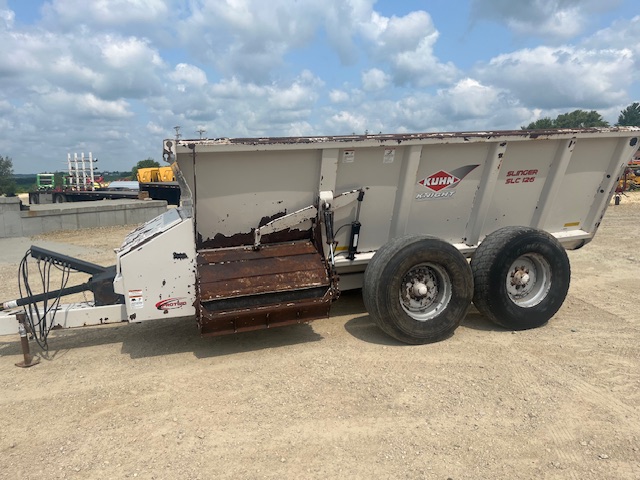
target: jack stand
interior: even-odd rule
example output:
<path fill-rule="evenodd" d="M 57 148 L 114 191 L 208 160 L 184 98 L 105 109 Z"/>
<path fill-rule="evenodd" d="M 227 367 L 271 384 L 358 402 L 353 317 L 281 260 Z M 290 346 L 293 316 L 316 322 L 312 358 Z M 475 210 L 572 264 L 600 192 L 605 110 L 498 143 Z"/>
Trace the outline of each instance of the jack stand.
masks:
<path fill-rule="evenodd" d="M 19 332 L 21 339 L 21 344 L 24 360 L 15 364 L 17 367 L 26 368 L 33 366 L 40 363 L 40 358 L 31 356 L 29 346 L 29 341 L 27 335 L 27 330 L 25 325 L 26 319 L 26 313 L 17 313 L 16 317 L 19 323 Z"/>

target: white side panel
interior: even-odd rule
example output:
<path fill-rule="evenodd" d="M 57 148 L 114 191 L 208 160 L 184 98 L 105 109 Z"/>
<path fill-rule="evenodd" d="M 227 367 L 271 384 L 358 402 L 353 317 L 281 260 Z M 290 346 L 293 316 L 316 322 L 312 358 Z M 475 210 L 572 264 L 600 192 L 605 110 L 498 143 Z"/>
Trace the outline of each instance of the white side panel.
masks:
<path fill-rule="evenodd" d="M 114 282 L 115 291 L 125 296 L 127 316 L 130 321 L 144 321 L 165 318 L 187 317 L 196 315 L 194 305 L 196 293 L 195 283 L 196 277 L 196 255 L 193 228 L 193 222 L 190 218 L 184 220 L 135 248 L 122 252 L 118 256 L 118 273 Z"/>
<path fill-rule="evenodd" d="M 480 239 L 492 232 L 502 227 L 512 225 L 530 225 L 532 221 L 544 186 L 559 145 L 559 140 L 544 140 L 546 141 L 513 142 L 509 143 L 503 158 L 501 167 L 494 189 L 491 203 L 481 232 Z"/>
<path fill-rule="evenodd" d="M 598 218 L 605 212 L 602 202 L 609 199 L 611 187 L 615 184 L 622 167 L 626 164 L 636 150 L 629 145 L 628 139 L 604 138 L 602 139 L 587 139 L 578 141 L 562 182 L 556 203 L 550 210 L 549 217 L 543 228 L 553 231 L 582 230 L 595 233 L 594 225 L 590 224 L 589 219 Z M 624 147 L 625 152 L 619 151 L 617 147 Z M 622 158 L 614 158 L 615 154 L 622 155 Z"/>
<path fill-rule="evenodd" d="M 376 250 L 389 240 L 400 175 L 404 158 L 405 147 L 381 147 L 372 148 L 341 149 L 338 159 L 338 169 L 336 189 L 337 194 L 363 187 L 367 187 L 364 199 L 361 206 L 360 221 L 364 227 L 360 239 L 359 250 L 363 252 Z M 344 225 L 350 224 L 355 218 L 357 201 L 340 211 L 336 211 L 334 223 L 336 230 Z M 341 246 L 347 246 L 350 228 L 344 228 L 338 238 Z"/>
<path fill-rule="evenodd" d="M 460 243 L 464 241 L 467 226 L 486 159 L 491 147 L 490 143 L 452 145 L 448 144 L 424 146 L 422 152 L 422 159 L 414 182 L 411 186 L 414 200 L 410 207 L 410 215 L 406 234 L 427 234 L 436 236 L 452 243 Z"/>
<path fill-rule="evenodd" d="M 216 238 L 231 237 L 237 234 L 250 234 L 253 229 L 278 216 L 293 212 L 316 203 L 320 176 L 321 154 L 319 150 L 309 151 L 249 152 L 242 153 L 228 152 L 214 154 L 206 153 L 198 153 L 196 159 L 194 188 L 192 190 L 196 200 L 196 217 L 197 233 L 201 235 L 203 243 Z M 300 229 L 311 228 L 309 224 L 301 225 Z"/>

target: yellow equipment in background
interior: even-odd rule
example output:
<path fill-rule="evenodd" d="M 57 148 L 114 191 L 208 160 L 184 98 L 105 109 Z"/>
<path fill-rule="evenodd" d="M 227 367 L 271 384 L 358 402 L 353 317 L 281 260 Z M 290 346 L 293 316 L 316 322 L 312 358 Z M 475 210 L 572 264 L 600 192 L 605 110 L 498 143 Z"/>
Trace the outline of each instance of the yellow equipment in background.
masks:
<path fill-rule="evenodd" d="M 160 200 L 166 200 L 169 205 L 180 205 L 180 189 L 179 184 L 176 180 L 172 166 L 141 168 L 137 170 L 137 178 L 140 192 L 148 192 L 148 198 Z"/>
<path fill-rule="evenodd" d="M 640 188 L 640 175 L 636 174 L 640 173 L 640 169 L 634 169 L 630 167 L 627 167 L 623 175 L 619 178 L 618 185 L 616 189 L 617 192 L 631 191 Z"/>
<path fill-rule="evenodd" d="M 138 169 L 137 174 L 137 178 L 138 182 L 144 183 L 157 182 L 170 182 L 175 181 L 175 177 L 171 166 L 165 166 L 163 167 L 156 167 L 142 168 Z"/>

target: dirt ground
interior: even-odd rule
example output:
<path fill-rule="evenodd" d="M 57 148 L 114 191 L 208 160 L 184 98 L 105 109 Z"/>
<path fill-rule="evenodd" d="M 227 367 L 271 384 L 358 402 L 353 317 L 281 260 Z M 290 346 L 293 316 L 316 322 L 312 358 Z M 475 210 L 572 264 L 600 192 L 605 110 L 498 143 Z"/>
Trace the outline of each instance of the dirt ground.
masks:
<path fill-rule="evenodd" d="M 14 367 L 21 358 L 17 337 L 0 337 L 0 479 L 72 478 L 83 479 L 124 478 L 156 479 L 269 478 L 583 479 L 640 479 L 640 320 L 637 277 L 640 266 L 640 195 L 636 194 L 609 208 L 594 242 L 570 254 L 573 274 L 569 297 L 556 317 L 543 328 L 515 333 L 495 327 L 473 310 L 451 339 L 426 346 L 403 346 L 385 336 L 369 320 L 358 292 L 343 294 L 328 321 L 220 338 L 199 338 L 194 323 L 177 321 L 85 328 L 54 333 L 41 364 L 27 370 Z M 48 241 L 74 245 L 84 259 L 105 264 L 114 263 L 111 249 L 119 245 L 129 228 L 108 228 L 79 235 L 75 232 L 42 236 Z M 2 300 L 15 297 L 17 263 L 0 265 Z"/>

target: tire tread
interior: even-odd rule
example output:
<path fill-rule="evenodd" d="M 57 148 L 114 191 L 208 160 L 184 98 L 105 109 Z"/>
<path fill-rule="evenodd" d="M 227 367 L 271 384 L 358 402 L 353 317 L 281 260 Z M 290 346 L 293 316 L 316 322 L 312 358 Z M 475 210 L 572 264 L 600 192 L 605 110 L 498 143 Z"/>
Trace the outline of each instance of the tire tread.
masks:
<path fill-rule="evenodd" d="M 471 264 L 474 280 L 474 289 L 473 302 L 478 311 L 496 324 L 505 328 L 516 330 L 537 327 L 527 322 L 518 323 L 518 319 L 500 317 L 496 313 L 498 300 L 492 284 L 491 274 L 496 262 L 499 262 L 511 243 L 526 235 L 540 243 L 548 243 L 565 257 L 561 260 L 566 261 L 567 275 L 570 279 L 570 268 L 566 252 L 555 237 L 544 231 L 530 227 L 518 226 L 514 227 L 504 227 L 487 236 L 476 250 L 471 260 Z M 568 290 L 568 280 L 565 288 Z M 564 300 L 565 292 L 560 303 Z"/>
<path fill-rule="evenodd" d="M 473 280 L 470 268 L 465 258 L 454 246 L 443 240 L 430 236 L 406 236 L 388 242 L 378 250 L 367 266 L 362 291 L 364 304 L 369 314 L 383 332 L 396 339 L 408 344 L 423 344 L 441 340 L 451 335 L 468 311 L 473 293 Z M 439 262 L 456 274 L 457 282 L 450 304 L 435 320 L 426 322 L 417 334 L 414 330 L 411 334 L 401 327 L 402 320 L 395 318 L 391 312 L 395 309 L 392 304 L 400 300 L 387 297 L 389 286 L 398 274 L 394 269 L 396 263 L 410 255 L 419 256 L 423 251 L 434 257 L 433 262 L 438 264 L 440 256 L 448 262 Z M 404 311 L 400 315 L 408 315 Z"/>

